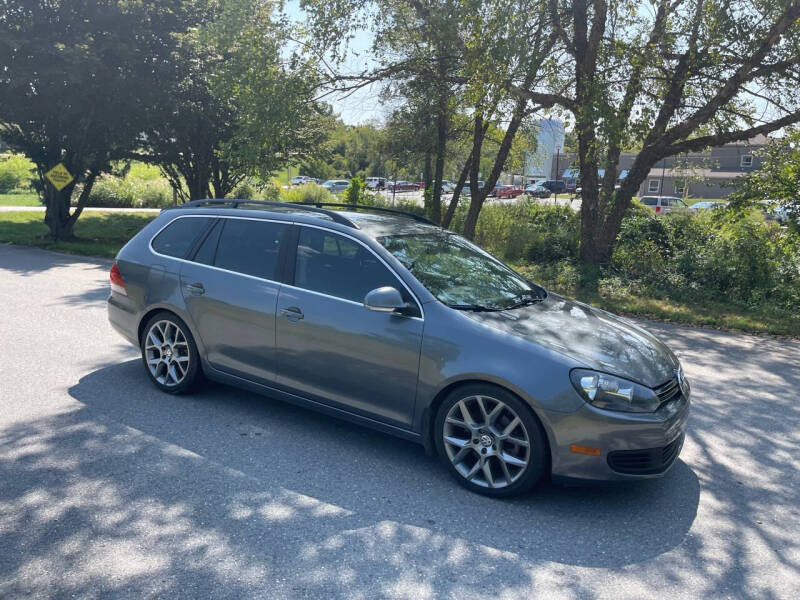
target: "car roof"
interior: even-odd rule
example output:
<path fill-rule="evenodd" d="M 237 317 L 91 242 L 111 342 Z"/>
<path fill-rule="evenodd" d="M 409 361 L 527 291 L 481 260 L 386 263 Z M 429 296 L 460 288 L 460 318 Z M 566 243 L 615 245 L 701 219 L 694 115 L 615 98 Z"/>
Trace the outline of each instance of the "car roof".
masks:
<path fill-rule="evenodd" d="M 284 209 L 281 205 L 246 208 L 236 208 L 220 206 L 199 206 L 191 207 L 179 206 L 162 211 L 177 215 L 197 215 L 241 217 L 292 221 L 299 224 L 318 225 L 324 224 L 326 228 L 351 235 L 358 233 L 372 239 L 386 235 L 404 235 L 439 232 L 443 229 L 435 225 L 416 220 L 414 216 L 399 214 L 385 214 L 347 210 L 315 210 L 314 206 L 304 207 L 287 203 Z M 337 222 L 336 217 L 341 217 L 342 222 Z M 369 207 L 363 207 L 363 211 L 369 211 Z M 356 227 L 347 226 L 347 221 Z"/>

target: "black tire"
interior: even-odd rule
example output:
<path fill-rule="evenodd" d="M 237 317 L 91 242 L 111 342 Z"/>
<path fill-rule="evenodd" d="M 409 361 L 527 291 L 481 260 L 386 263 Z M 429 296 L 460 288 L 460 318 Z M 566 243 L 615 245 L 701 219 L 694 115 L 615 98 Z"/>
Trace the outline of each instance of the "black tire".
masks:
<path fill-rule="evenodd" d="M 173 313 L 166 311 L 162 311 L 153 315 L 144 326 L 140 343 L 142 361 L 146 372 L 150 379 L 157 388 L 164 392 L 177 395 L 192 392 L 203 379 L 203 375 L 196 343 L 189 328 L 183 320 Z M 165 372 L 159 368 L 155 374 L 151 371 L 151 367 L 148 363 L 148 353 L 153 357 L 154 352 L 148 348 L 148 337 L 155 324 L 168 323 L 177 328 L 185 342 L 185 355 L 188 359 L 188 366 L 183 373 L 183 377 L 175 384 L 168 375 L 161 377 L 167 381 L 160 381 L 156 375 Z M 171 347 L 181 347 L 180 354 L 184 358 L 182 341 Z M 175 338 L 182 339 L 176 333 Z M 176 369 L 180 366 L 176 364 Z"/>
<path fill-rule="evenodd" d="M 452 390 L 441 404 L 437 412 L 434 427 L 435 442 L 438 453 L 451 475 L 462 485 L 473 492 L 492 497 L 505 497 L 523 494 L 531 490 L 543 477 L 549 465 L 548 446 L 545 433 L 538 419 L 530 407 L 517 396 L 502 388 L 491 384 L 469 384 Z M 445 441 L 445 428 L 447 424 L 450 440 L 463 435 L 469 430 L 446 420 L 451 410 L 463 400 L 469 408 L 469 415 L 475 412 L 478 397 L 483 399 L 482 404 L 491 415 L 490 407 L 497 407 L 496 401 L 503 404 L 511 411 L 502 409 L 484 436 L 474 437 L 479 434 L 473 430 L 467 437 L 472 438 L 469 450 L 475 454 L 467 453 L 457 467 L 451 458 L 458 458 L 457 445 Z M 513 412 L 518 417 L 524 430 L 517 426 L 505 441 L 494 435 L 498 428 L 511 424 Z M 471 471 L 479 461 L 488 462 L 492 484 L 487 483 L 488 478 L 483 475 L 483 467 L 470 481 L 464 471 Z M 502 466 L 509 458 L 525 457 L 526 467 Z M 485 447 L 481 440 L 485 437 L 493 438 L 491 444 Z M 521 443 L 525 441 L 523 433 L 527 436 L 527 454 Z M 481 456 L 485 449 L 489 454 Z M 474 456 L 476 462 L 469 465 Z M 455 409 L 461 411 L 461 405 Z"/>

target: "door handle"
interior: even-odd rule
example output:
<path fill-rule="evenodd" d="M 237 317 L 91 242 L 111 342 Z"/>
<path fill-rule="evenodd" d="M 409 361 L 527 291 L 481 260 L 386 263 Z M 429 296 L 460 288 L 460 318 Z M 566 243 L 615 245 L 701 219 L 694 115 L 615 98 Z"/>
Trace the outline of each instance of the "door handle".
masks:
<path fill-rule="evenodd" d="M 196 282 L 197 283 L 186 284 L 186 288 L 188 292 L 194 295 L 202 295 L 205 291 L 204 287 L 202 283 Z"/>
<path fill-rule="evenodd" d="M 297 307 L 289 307 L 280 309 L 280 313 L 284 316 L 293 321 L 299 320 L 304 318 L 303 312 Z"/>

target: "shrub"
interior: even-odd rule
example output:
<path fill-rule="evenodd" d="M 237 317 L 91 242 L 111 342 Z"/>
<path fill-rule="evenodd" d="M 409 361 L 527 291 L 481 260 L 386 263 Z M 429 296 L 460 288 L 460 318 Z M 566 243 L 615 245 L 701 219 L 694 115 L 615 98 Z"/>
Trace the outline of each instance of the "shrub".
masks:
<path fill-rule="evenodd" d="M 321 202 L 335 202 L 335 198 L 328 189 L 321 186 L 315 183 L 310 183 L 299 186 L 294 186 L 288 189 L 283 189 L 279 190 L 280 194 L 280 199 L 286 202 L 300 203 Z"/>
<path fill-rule="evenodd" d="M 0 155 L 0 193 L 8 193 L 16 189 L 29 189 L 34 176 L 35 165 L 23 155 L 10 153 Z"/>
<path fill-rule="evenodd" d="M 366 187 L 365 181 L 357 176 L 351 179 L 349 185 L 344 192 L 344 202 L 348 204 L 356 204 L 360 203 L 364 195 L 364 191 Z"/>
<path fill-rule="evenodd" d="M 163 208 L 173 204 L 173 198 L 172 189 L 164 179 L 137 181 L 110 176 L 106 176 L 97 179 L 93 186 L 87 202 L 87 206 L 110 208 Z M 77 189 L 72 198 L 77 201 L 81 191 Z"/>

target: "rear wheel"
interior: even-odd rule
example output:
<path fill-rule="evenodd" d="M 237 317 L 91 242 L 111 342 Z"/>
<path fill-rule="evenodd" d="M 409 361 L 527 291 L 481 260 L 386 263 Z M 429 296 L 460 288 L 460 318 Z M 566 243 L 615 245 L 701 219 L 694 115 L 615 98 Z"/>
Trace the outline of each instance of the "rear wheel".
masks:
<path fill-rule="evenodd" d="M 437 449 L 452 475 L 463 485 L 474 492 L 496 497 L 520 494 L 529 490 L 541 479 L 547 464 L 546 444 L 544 431 L 530 408 L 516 396 L 501 388 L 492 385 L 474 384 L 455 389 L 442 403 L 437 414 L 435 429 Z"/>
<path fill-rule="evenodd" d="M 198 383 L 202 376 L 199 363 L 199 356 L 195 342 L 185 322 L 172 313 L 162 312 L 153 316 L 144 327 L 141 341 L 142 359 L 150 378 L 159 389 L 168 393 L 179 394 L 188 392 Z"/>

